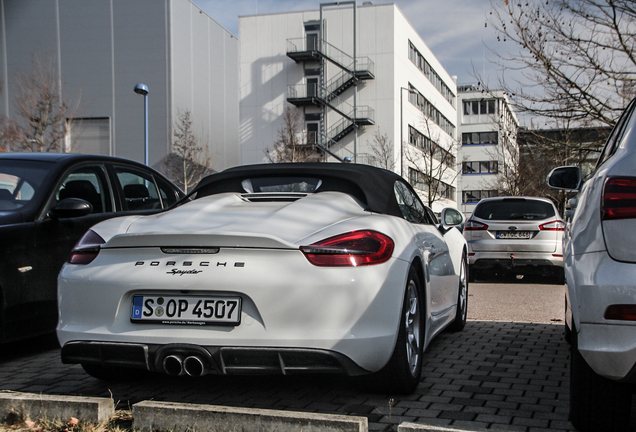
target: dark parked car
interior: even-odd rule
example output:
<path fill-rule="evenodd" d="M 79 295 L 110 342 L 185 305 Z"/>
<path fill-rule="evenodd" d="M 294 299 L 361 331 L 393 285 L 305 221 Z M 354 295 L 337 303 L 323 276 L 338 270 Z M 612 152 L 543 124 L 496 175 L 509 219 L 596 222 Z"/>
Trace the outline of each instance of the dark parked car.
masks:
<path fill-rule="evenodd" d="M 0 248 L 2 255 L 0 266 L 0 343 L 21 339 L 54 331 L 57 323 L 57 276 L 73 247 L 88 229 L 96 223 L 119 215 L 155 213 L 172 205 L 184 195 L 181 191 L 158 172 L 141 164 L 120 158 L 92 155 L 31 153 L 27 154 L 3 153 L 0 158 Z"/>

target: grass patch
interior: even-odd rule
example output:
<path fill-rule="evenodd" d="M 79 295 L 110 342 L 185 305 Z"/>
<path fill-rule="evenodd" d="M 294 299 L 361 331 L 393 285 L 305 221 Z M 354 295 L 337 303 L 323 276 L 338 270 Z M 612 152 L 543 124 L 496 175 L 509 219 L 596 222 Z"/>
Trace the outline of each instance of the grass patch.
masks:
<path fill-rule="evenodd" d="M 97 423 L 89 423 L 80 421 L 76 418 L 51 420 L 47 419 L 31 419 L 16 410 L 12 410 L 0 423 L 0 432 L 132 432 L 132 418 L 131 411 L 125 410 L 117 410 L 108 420 Z"/>

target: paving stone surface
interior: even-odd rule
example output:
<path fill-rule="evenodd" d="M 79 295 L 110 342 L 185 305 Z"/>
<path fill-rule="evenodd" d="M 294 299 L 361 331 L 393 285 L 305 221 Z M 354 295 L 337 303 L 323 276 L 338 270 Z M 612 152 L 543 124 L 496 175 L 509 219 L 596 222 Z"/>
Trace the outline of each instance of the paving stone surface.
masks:
<path fill-rule="evenodd" d="M 568 420 L 569 378 L 569 346 L 563 341 L 563 325 L 484 321 L 469 321 L 464 331 L 457 333 L 443 332 L 432 342 L 425 354 L 422 381 L 412 395 L 373 394 L 365 391 L 355 380 L 338 376 L 271 376 L 233 377 L 208 375 L 201 378 L 154 376 L 130 383 L 103 382 L 90 377 L 77 365 L 63 365 L 59 358 L 60 351 L 54 342 L 44 340 L 41 347 L 4 346 L 0 355 L 0 390 L 38 393 L 112 397 L 121 409 L 143 400 L 167 401 L 367 416 L 370 431 L 396 431 L 400 422 L 411 422 L 476 431 L 483 430 L 532 432 L 574 430 Z"/>

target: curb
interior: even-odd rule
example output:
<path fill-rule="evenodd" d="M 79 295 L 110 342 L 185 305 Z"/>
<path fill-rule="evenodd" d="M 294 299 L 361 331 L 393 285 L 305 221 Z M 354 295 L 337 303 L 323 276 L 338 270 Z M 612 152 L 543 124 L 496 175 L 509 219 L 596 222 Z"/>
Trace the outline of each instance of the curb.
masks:
<path fill-rule="evenodd" d="M 83 397 L 7 392 L 0 392 L 0 415 L 3 420 L 14 410 L 33 419 L 37 418 L 56 419 L 67 419 L 74 417 L 85 422 L 98 422 L 109 419 L 114 412 L 114 404 L 111 398 Z"/>
<path fill-rule="evenodd" d="M 133 428 L 147 431 L 160 430 L 168 430 L 178 432 L 193 431 L 230 431 L 239 430 L 243 432 L 295 432 L 299 431 L 308 432 L 368 432 L 368 421 L 366 417 L 362 417 L 272 410 L 204 405 L 166 402 L 144 401 L 133 405 L 132 409 L 133 423 Z"/>
<path fill-rule="evenodd" d="M 132 406 L 133 428 L 146 431 L 167 430 L 177 432 L 194 431 L 216 431 L 220 430 L 250 432 L 335 432 L 368 432 L 368 421 L 367 417 L 247 408 L 237 408 L 221 406 L 167 402 L 143 401 Z M 115 412 L 113 400 L 108 398 L 49 395 L 0 391 L 0 420 L 4 420 L 14 410 L 33 419 L 41 418 L 66 420 L 73 417 L 85 422 L 99 422 L 108 420 Z M 468 429 L 458 429 L 404 422 L 398 426 L 398 432 L 468 432 Z"/>
<path fill-rule="evenodd" d="M 497 432 L 497 429 L 455 429 L 437 426 L 412 423 L 406 422 L 402 422 L 398 427 L 398 432 L 480 432 L 482 431 Z"/>

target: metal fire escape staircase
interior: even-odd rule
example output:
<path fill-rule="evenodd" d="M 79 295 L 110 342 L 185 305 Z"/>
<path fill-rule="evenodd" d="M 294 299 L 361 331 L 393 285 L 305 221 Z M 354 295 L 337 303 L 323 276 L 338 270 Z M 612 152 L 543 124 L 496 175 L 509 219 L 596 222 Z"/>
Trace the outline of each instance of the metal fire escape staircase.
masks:
<path fill-rule="evenodd" d="M 357 109 L 339 97 L 343 93 L 352 86 L 357 85 L 360 80 L 367 80 L 374 79 L 374 64 L 368 57 L 358 58 L 354 62 L 352 57 L 327 42 L 323 40 L 311 47 L 307 47 L 307 38 L 300 38 L 287 40 L 287 56 L 298 62 L 327 60 L 342 70 L 323 85 L 315 84 L 301 84 L 288 86 L 287 100 L 297 106 L 315 105 L 328 108 L 338 113 L 343 118 L 327 129 L 324 133 L 320 133 L 322 147 L 328 149 L 351 132 L 358 126 L 375 124 L 373 109 L 367 106 L 358 106 Z"/>

